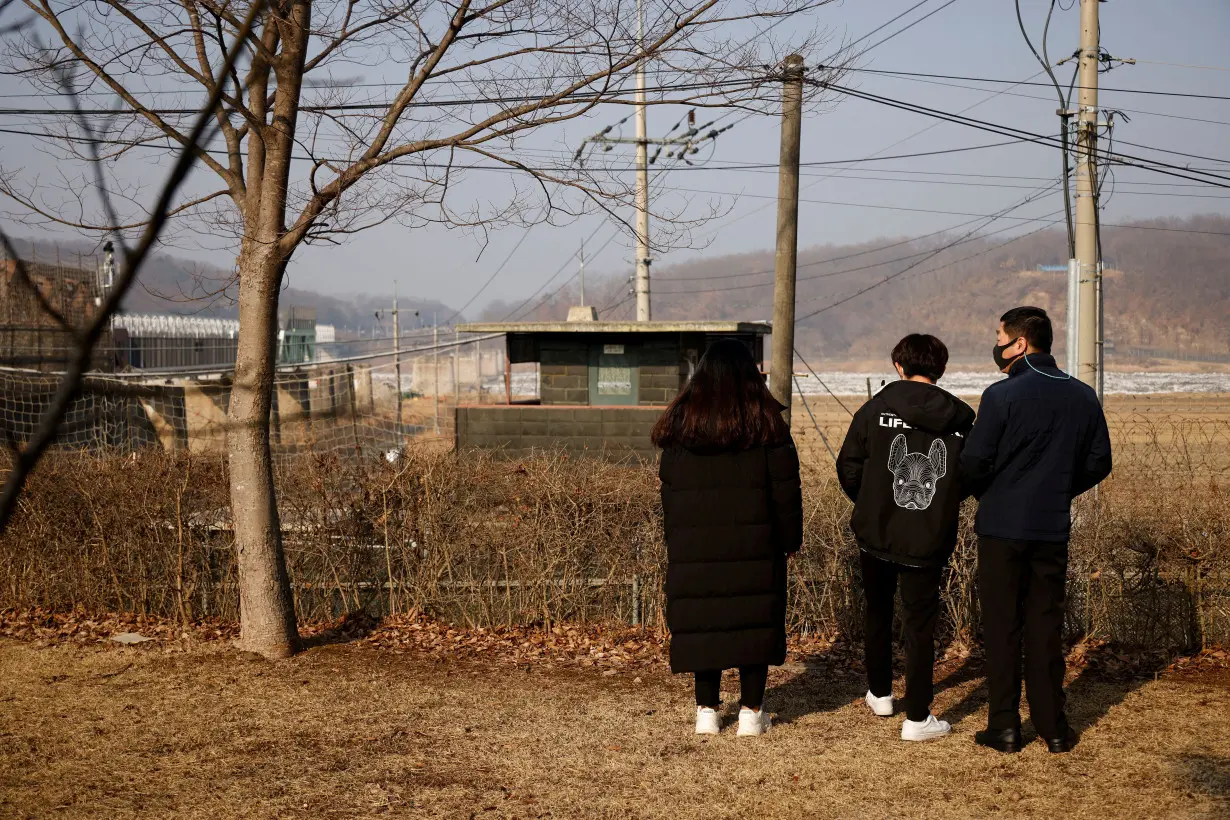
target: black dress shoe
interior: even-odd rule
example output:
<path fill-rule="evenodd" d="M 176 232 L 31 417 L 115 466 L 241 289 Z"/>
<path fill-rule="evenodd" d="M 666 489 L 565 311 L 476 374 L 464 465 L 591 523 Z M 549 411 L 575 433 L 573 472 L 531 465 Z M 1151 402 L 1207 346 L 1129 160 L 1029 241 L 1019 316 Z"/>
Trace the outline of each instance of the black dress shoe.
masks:
<path fill-rule="evenodd" d="M 993 730 L 989 729 L 984 731 L 978 731 L 975 735 L 975 743 L 993 749 L 1002 753 L 1015 753 L 1020 752 L 1023 744 L 1022 736 L 1019 729 Z"/>
<path fill-rule="evenodd" d="M 1075 745 L 1077 741 L 1076 735 L 1066 726 L 1064 726 L 1061 735 L 1056 738 L 1044 738 L 1050 753 L 1057 754 L 1068 753 Z"/>

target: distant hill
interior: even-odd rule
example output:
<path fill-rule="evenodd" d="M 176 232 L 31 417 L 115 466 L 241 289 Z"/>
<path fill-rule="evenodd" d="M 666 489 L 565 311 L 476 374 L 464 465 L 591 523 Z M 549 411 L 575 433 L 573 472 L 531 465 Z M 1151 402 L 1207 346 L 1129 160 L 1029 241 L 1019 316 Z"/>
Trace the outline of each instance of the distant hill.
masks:
<path fill-rule="evenodd" d="M 989 354 L 994 324 L 1006 307 L 1031 303 L 1050 310 L 1057 329 L 1057 353 L 1064 347 L 1066 272 L 1041 270 L 1066 264 L 1066 240 L 1061 227 L 1006 241 L 1004 236 L 976 238 L 930 256 L 958 237 L 938 236 L 919 241 L 888 238 L 857 245 L 807 247 L 800 252 L 797 344 L 802 353 L 829 362 L 879 360 L 905 332 L 934 332 L 947 342 L 955 359 L 983 361 Z M 1155 220 L 1103 230 L 1108 356 L 1112 359 L 1132 349 L 1178 351 L 1225 360 L 1230 354 L 1230 217 L 1206 216 L 1180 220 Z M 773 251 L 710 257 L 653 270 L 653 306 L 655 319 L 771 318 Z M 234 286 L 225 272 L 166 255 L 156 255 L 126 305 L 129 310 L 234 316 Z M 389 297 L 360 295 L 349 300 L 290 287 L 282 296 L 282 305 L 316 306 L 320 322 L 344 327 L 372 326 L 375 310 L 387 310 Z M 527 302 L 489 304 L 480 318 L 563 319 L 579 296 L 574 286 Z M 587 281 L 587 301 L 603 310 L 603 318 L 632 318 L 634 312 L 626 273 Z M 443 303 L 405 299 L 404 311 L 419 310 L 427 323 L 432 310 L 449 317 L 453 312 Z M 45 261 L 55 258 L 53 245 L 23 243 Z M 59 252 L 67 265 L 78 249 L 91 254 L 92 248 L 62 244 Z"/>
<path fill-rule="evenodd" d="M 190 314 L 222 318 L 234 318 L 237 314 L 235 302 L 236 286 L 232 276 L 224 270 L 159 252 L 149 259 L 136 285 L 125 300 L 124 309 L 133 312 Z M 369 330 L 375 322 L 375 311 L 387 312 L 391 306 L 391 295 L 359 294 L 346 299 L 294 287 L 284 289 L 280 301 L 282 307 L 295 306 L 316 307 L 318 323 L 335 325 L 338 329 L 363 327 Z M 14 243 L 23 258 L 49 262 L 59 259 L 66 266 L 93 267 L 97 249 L 93 245 L 71 241 L 55 243 L 25 240 Z M 435 300 L 419 300 L 404 296 L 399 299 L 403 331 L 413 328 L 413 312 L 419 310 L 424 324 L 429 324 L 432 312 L 438 313 L 442 321 L 453 314 L 453 309 Z"/>
<path fill-rule="evenodd" d="M 1039 267 L 1066 265 L 1066 240 L 1062 228 L 1038 232 L 1005 244 L 1003 236 L 973 240 L 929 258 L 930 253 L 958 238 L 941 236 L 921 241 L 885 239 L 858 245 L 809 247 L 800 252 L 797 344 L 801 351 L 829 361 L 880 359 L 905 332 L 933 332 L 947 342 L 955 359 L 985 359 L 993 342 L 991 331 L 999 315 L 1011 305 L 1034 304 L 1049 310 L 1057 328 L 1057 349 L 1064 345 L 1066 271 L 1042 271 Z M 1131 348 L 1191 352 L 1214 357 L 1230 357 L 1230 218 L 1211 216 L 1180 220 L 1155 220 L 1103 231 L 1108 358 Z M 654 318 L 771 318 L 773 251 L 765 252 L 713 257 L 654 270 L 652 294 Z M 634 312 L 623 276 L 588 288 L 599 295 L 588 300 L 598 306 L 619 304 L 604 314 L 605 318 L 630 318 Z M 576 293 L 565 292 L 530 314 L 534 318 L 562 318 Z"/>

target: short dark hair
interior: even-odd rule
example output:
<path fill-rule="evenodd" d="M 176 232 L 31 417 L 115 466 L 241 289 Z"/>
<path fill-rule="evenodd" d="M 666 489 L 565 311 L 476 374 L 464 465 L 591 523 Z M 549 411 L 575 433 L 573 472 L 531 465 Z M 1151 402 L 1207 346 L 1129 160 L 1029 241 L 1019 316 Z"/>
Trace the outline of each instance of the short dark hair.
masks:
<path fill-rule="evenodd" d="M 726 450 L 745 450 L 756 446 L 783 444 L 790 439 L 789 429 L 782 415 L 783 406 L 771 394 L 747 345 L 735 339 L 721 339 L 714 342 L 703 355 L 689 381 L 665 410 L 652 431 L 652 442 L 659 447 L 713 447 Z"/>
<path fill-rule="evenodd" d="M 941 340 L 932 335 L 914 333 L 906 336 L 899 341 L 892 351 L 892 361 L 901 366 L 906 377 L 923 376 L 933 381 L 938 381 L 944 374 L 949 357 L 948 349 Z"/>
<path fill-rule="evenodd" d="M 1046 311 L 1038 307 L 1028 306 L 1020 306 L 1008 311 L 1000 318 L 1005 331 L 1011 338 L 1024 337 L 1029 346 L 1042 353 L 1051 353 L 1053 339 L 1053 329 L 1051 321 Z"/>

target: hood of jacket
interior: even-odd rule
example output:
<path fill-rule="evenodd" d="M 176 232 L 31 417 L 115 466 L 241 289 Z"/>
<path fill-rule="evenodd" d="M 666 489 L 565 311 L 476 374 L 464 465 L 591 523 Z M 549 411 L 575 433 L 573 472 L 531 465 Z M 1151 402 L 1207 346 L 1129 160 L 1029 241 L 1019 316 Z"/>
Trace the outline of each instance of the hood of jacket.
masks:
<path fill-rule="evenodd" d="M 954 433 L 967 433 L 975 421 L 975 412 L 968 404 L 938 386 L 914 381 L 900 380 L 887 384 L 877 395 L 891 411 L 912 427 L 937 435 L 946 435 Z"/>

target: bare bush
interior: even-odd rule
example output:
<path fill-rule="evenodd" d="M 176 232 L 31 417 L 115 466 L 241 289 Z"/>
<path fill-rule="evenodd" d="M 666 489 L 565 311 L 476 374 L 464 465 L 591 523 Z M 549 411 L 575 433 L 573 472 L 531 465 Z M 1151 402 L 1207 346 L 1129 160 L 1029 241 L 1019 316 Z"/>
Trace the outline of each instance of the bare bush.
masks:
<path fill-rule="evenodd" d="M 639 623 L 664 627 L 662 585 L 665 556 L 656 475 L 651 465 L 615 464 L 554 453 L 514 461 L 486 452 L 456 454 L 424 447 L 410 449 L 396 462 L 304 454 L 281 461 L 276 477 L 298 617 L 318 621 L 356 610 L 428 613 L 462 626 L 553 626 L 560 623 Z M 205 617 L 238 618 L 238 595 L 224 462 L 219 457 L 146 453 L 124 457 L 56 454 L 37 469 L 0 554 L 0 607 L 121 611 L 193 620 Z M 1077 502 L 1071 560 L 1069 632 L 1157 648 L 1190 648 L 1226 640 L 1230 633 L 1230 519 L 1217 473 L 1173 471 L 1164 479 L 1134 467 L 1130 456 L 1109 482 Z M 804 464 L 805 547 L 792 563 L 790 626 L 795 633 L 858 636 L 862 624 L 856 548 L 848 528 L 850 508 L 825 462 Z M 949 639 L 967 645 L 978 632 L 972 501 L 964 509 L 957 549 L 944 583 L 944 631 Z"/>

